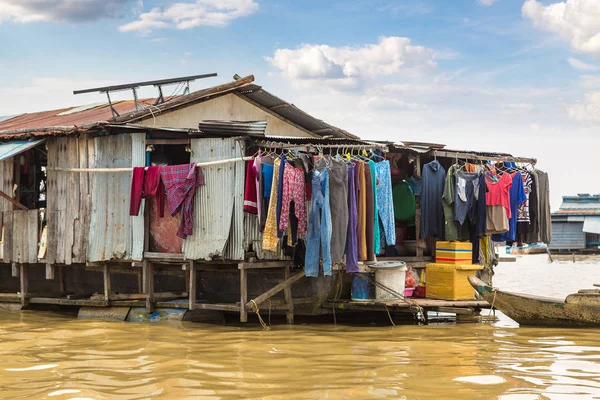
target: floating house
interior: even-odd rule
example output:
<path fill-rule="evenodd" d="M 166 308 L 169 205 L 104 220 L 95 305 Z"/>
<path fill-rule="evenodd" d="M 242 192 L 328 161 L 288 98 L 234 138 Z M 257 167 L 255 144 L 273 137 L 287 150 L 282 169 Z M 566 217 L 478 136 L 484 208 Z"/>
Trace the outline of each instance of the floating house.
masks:
<path fill-rule="evenodd" d="M 549 247 L 552 251 L 559 252 L 596 252 L 600 251 L 600 195 L 580 194 L 574 196 L 563 196 L 562 204 L 558 210 L 552 214 L 552 241 Z"/>
<path fill-rule="evenodd" d="M 368 142 L 306 113 L 255 84 L 253 76 L 236 77 L 235 81 L 158 102 L 154 99 L 116 102 L 19 115 L 0 122 L 0 222 L 3 228 L 0 249 L 0 303 L 11 303 L 21 307 L 43 305 L 164 309 L 238 314 L 240 322 L 247 322 L 249 311 L 258 314 L 261 307 L 286 315 L 288 322 L 293 322 L 295 314 L 319 315 L 351 310 L 414 313 L 487 307 L 485 300 L 453 301 L 419 299 L 382 304 L 348 301 L 344 294 L 348 281 L 342 265 L 334 265 L 334 275 L 306 279 L 301 260 L 295 260 L 280 243 L 275 251 L 262 250 L 263 237 L 257 215 L 243 212 L 246 163 L 260 149 L 279 153 L 297 150 L 314 154 L 345 154 L 362 151 L 395 154 L 401 180 L 409 176 L 420 177 L 423 164 L 437 159 L 450 165 L 456 160 L 482 163 L 489 160 L 533 163 L 537 160 L 504 154 L 446 150 L 442 144 Z M 184 239 L 177 236 L 180 215 L 158 218 L 156 199 L 143 199 L 139 215 L 130 217 L 130 193 L 133 167 L 188 164 L 193 161 L 202 167 L 206 184 L 198 188 L 194 196 L 193 233 Z M 404 250 L 387 254 L 379 260 L 403 260 L 418 271 L 434 259 L 435 244 L 415 241 L 413 249 Z M 496 261 L 485 255 L 483 277 L 490 283 Z M 417 200 L 416 221 L 406 232 L 416 238 L 421 214 Z"/>

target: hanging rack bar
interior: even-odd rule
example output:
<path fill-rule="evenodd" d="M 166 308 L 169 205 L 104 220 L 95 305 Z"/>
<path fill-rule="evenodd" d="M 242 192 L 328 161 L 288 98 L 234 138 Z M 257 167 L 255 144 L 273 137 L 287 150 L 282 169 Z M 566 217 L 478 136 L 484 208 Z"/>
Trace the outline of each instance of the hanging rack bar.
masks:
<path fill-rule="evenodd" d="M 471 153 L 453 152 L 440 150 L 436 150 L 431 153 L 435 157 L 442 157 L 456 159 L 466 159 L 486 161 L 500 161 L 513 162 L 528 163 L 534 165 L 537 163 L 537 159 L 533 158 L 527 158 L 507 156 L 483 156 Z"/>
<path fill-rule="evenodd" d="M 132 167 L 116 168 L 71 168 L 51 167 L 47 167 L 46 170 L 48 171 L 71 172 L 89 172 L 94 173 L 98 172 L 113 173 L 126 172 L 130 172 L 134 169 Z M 242 158 L 237 158 L 229 159 L 207 162 L 200 163 L 196 163 L 196 167 L 210 166 L 236 162 L 252 160 L 254 157 L 244 157 Z"/>

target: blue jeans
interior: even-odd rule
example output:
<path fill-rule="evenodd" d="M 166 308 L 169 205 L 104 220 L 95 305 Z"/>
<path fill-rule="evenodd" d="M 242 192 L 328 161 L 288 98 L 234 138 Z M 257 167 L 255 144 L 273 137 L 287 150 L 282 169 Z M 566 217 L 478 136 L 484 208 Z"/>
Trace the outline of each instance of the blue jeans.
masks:
<path fill-rule="evenodd" d="M 322 170 L 313 172 L 312 183 L 312 194 L 311 209 L 309 214 L 307 240 L 306 241 L 305 274 L 310 277 L 317 277 L 319 274 L 319 262 L 322 255 L 323 263 L 323 271 L 325 276 L 332 276 L 331 249 L 332 223 L 331 218 L 329 186 L 329 172 L 326 168 Z"/>

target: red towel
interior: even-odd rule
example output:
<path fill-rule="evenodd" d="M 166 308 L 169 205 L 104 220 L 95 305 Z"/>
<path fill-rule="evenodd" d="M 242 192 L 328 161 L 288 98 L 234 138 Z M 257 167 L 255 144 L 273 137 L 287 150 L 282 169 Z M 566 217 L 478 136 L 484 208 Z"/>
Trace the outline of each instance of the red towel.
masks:
<path fill-rule="evenodd" d="M 142 198 L 157 198 L 157 207 L 159 216 L 164 217 L 165 192 L 160 173 L 160 167 L 156 166 L 150 166 L 146 171 L 145 167 L 133 167 L 132 180 L 130 199 L 130 216 L 138 216 Z"/>
<path fill-rule="evenodd" d="M 243 207 L 246 212 L 253 214 L 258 214 L 257 194 L 256 187 L 256 171 L 253 167 L 253 161 L 247 161 L 247 169 L 245 186 L 244 199 Z"/>

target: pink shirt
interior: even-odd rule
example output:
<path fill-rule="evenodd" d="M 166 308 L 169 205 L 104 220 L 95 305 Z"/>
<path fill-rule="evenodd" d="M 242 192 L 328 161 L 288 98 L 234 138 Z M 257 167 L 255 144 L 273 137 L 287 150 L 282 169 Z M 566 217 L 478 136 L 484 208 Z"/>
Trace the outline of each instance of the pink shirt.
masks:
<path fill-rule="evenodd" d="M 510 198 L 509 194 L 512 183 L 512 179 L 509 173 L 504 173 L 497 182 L 490 182 L 491 178 L 486 174 L 486 182 L 488 190 L 486 194 L 486 206 L 496 206 L 501 205 L 506 209 L 507 217 L 511 219 Z"/>

